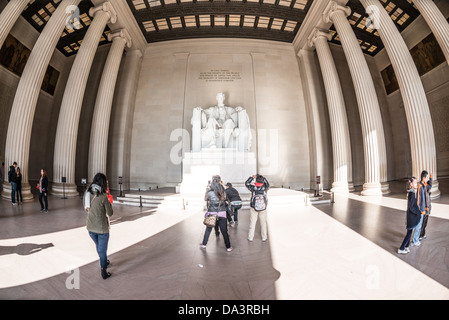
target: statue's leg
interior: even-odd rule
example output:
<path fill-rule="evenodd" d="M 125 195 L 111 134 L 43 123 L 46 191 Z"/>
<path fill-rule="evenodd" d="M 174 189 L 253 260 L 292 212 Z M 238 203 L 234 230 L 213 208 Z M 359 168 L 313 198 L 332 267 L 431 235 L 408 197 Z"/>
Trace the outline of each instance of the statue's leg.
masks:
<path fill-rule="evenodd" d="M 223 145 L 226 148 L 230 147 L 232 145 L 231 136 L 235 128 L 235 124 L 233 120 L 229 119 L 225 121 L 223 125 L 224 130 Z"/>
<path fill-rule="evenodd" d="M 207 122 L 206 126 L 202 131 L 201 135 L 202 143 L 202 147 L 204 148 L 208 148 L 215 147 L 216 145 L 215 137 L 216 133 L 216 120 L 212 118 L 209 118 Z"/>

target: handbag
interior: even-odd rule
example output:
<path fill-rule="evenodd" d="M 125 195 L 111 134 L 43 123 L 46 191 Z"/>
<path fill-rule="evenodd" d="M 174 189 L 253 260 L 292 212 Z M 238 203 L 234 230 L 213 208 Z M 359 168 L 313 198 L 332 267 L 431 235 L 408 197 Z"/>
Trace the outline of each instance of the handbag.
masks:
<path fill-rule="evenodd" d="M 204 219 L 203 224 L 207 226 L 208 227 L 215 227 L 215 226 L 217 222 L 217 214 L 208 214 Z"/>

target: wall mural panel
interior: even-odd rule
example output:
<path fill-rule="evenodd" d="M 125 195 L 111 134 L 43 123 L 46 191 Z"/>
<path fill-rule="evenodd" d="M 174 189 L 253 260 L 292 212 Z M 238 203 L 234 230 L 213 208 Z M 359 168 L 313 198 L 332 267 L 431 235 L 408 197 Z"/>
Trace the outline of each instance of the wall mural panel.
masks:
<path fill-rule="evenodd" d="M 434 35 L 432 33 L 424 39 L 409 51 L 414 61 L 420 76 L 425 74 L 446 61 L 443 53 Z M 387 94 L 388 95 L 399 89 L 399 85 L 393 69 L 392 64 L 380 72 L 382 77 Z"/>
<path fill-rule="evenodd" d="M 0 64 L 7 69 L 20 77 L 24 70 L 26 64 L 31 53 L 31 50 L 26 47 L 20 42 L 10 34 L 5 41 L 0 51 Z M 54 94 L 59 76 L 59 72 L 49 65 L 46 72 L 42 85 L 41 89 L 51 95 L 55 95 Z"/>

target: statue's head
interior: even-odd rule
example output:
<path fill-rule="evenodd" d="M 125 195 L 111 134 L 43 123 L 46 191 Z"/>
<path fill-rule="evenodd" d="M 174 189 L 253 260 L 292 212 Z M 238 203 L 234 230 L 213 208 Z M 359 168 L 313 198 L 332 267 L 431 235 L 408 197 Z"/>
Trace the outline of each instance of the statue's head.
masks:
<path fill-rule="evenodd" d="M 224 104 L 225 96 L 225 94 L 223 93 L 218 93 L 216 97 L 219 107 L 220 106 Z"/>

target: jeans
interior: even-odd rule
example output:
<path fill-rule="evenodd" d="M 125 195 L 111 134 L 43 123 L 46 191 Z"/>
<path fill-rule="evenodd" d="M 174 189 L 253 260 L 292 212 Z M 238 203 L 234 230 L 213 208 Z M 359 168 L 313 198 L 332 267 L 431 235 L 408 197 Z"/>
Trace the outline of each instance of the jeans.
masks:
<path fill-rule="evenodd" d="M 413 231 L 413 227 L 412 229 L 407 229 L 407 233 L 400 247 L 400 250 L 404 250 L 405 248 L 409 247 L 411 236 Z"/>
<path fill-rule="evenodd" d="M 427 213 L 423 216 L 423 219 L 422 226 L 420 234 L 420 238 L 423 238 L 425 235 L 426 228 L 428 220 L 429 214 L 429 212 L 425 212 Z"/>
<path fill-rule="evenodd" d="M 420 221 L 415 228 L 415 229 L 412 240 L 414 244 L 415 244 L 419 243 L 419 240 L 422 226 L 423 220 L 423 215 L 421 215 Z"/>
<path fill-rule="evenodd" d="M 230 248 L 231 246 L 229 236 L 227 230 L 227 220 L 226 218 L 218 217 L 217 221 L 217 225 L 215 228 L 217 234 L 218 228 L 220 229 L 223 236 L 226 248 Z M 211 232 L 212 231 L 212 227 L 206 227 L 205 233 L 204 235 L 202 244 L 206 246 Z"/>
<path fill-rule="evenodd" d="M 100 264 L 101 268 L 106 269 L 107 265 L 107 250 L 109 238 L 109 233 L 102 234 L 91 232 L 88 233 L 96 245 L 96 249 L 100 259 Z"/>
<path fill-rule="evenodd" d="M 15 201 L 15 195 L 17 187 L 17 186 L 16 182 L 11 182 L 11 200 L 14 205 Z"/>
<path fill-rule="evenodd" d="M 44 209 L 44 205 L 42 199 L 43 197 L 45 204 L 45 209 L 48 210 L 48 201 L 47 197 L 48 198 L 45 194 L 46 193 L 43 193 L 39 192 L 39 200 L 41 207 L 42 211 Z"/>
<path fill-rule="evenodd" d="M 227 212 L 227 218 L 229 222 L 232 222 L 232 215 L 234 216 L 233 219 L 234 222 L 238 222 L 238 210 L 242 208 L 242 205 L 231 205 L 228 212 L 228 209 Z"/>

